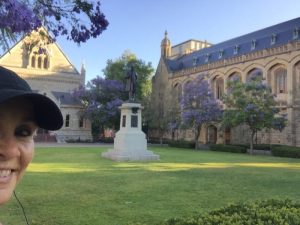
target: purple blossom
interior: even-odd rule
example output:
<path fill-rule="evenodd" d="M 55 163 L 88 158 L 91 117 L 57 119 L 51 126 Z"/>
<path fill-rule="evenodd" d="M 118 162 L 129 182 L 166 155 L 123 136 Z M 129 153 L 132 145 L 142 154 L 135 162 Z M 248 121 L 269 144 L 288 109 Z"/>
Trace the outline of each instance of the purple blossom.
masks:
<path fill-rule="evenodd" d="M 38 27 L 42 24 L 40 19 L 39 19 L 37 15 L 35 15 L 29 5 L 24 2 L 16 0 L 4 0 L 6 1 L 1 1 L 0 8 L 0 29 L 3 30 L 9 30 L 13 33 L 28 32 L 37 28 Z"/>
<path fill-rule="evenodd" d="M 85 42 L 91 38 L 95 38 L 101 34 L 108 26 L 108 22 L 101 10 L 100 5 L 100 1 L 84 0 L 69 1 L 61 0 L 51 0 L 43 1 L 35 0 L 31 1 L 25 0 L 2 0 L 0 3 L 0 28 L 2 32 L 2 41 L 6 42 L 6 39 L 11 40 L 11 36 L 17 34 L 25 34 L 34 30 L 43 25 L 55 36 L 63 35 L 67 37 L 67 39 L 79 44 Z"/>
<path fill-rule="evenodd" d="M 182 119 L 184 124 L 188 124 L 197 127 L 205 123 L 218 120 L 222 114 L 220 105 L 217 101 L 213 96 L 209 86 L 208 82 L 201 77 L 194 81 L 189 83 L 184 86 L 184 92 L 183 97 L 181 101 L 182 113 Z"/>
<path fill-rule="evenodd" d="M 123 99 L 125 99 L 124 86 L 122 82 L 114 80 L 104 79 L 99 76 L 87 83 L 86 87 L 82 86 L 77 89 L 72 93 L 74 97 L 81 100 L 85 108 L 85 116 L 87 117 L 96 123 L 101 123 L 107 126 L 114 127 L 115 121 L 119 121 L 119 111 L 118 107 L 123 103 Z"/>

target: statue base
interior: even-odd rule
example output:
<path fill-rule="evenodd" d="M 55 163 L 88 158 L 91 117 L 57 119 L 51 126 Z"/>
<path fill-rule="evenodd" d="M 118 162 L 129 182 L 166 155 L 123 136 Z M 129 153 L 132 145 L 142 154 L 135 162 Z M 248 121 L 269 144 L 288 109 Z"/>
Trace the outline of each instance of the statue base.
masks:
<path fill-rule="evenodd" d="M 138 103 L 134 103 L 126 102 L 120 107 L 121 111 L 121 117 L 120 130 L 116 134 L 114 141 L 114 149 L 110 149 L 109 151 L 102 153 L 102 157 L 111 159 L 115 161 L 130 161 L 153 160 L 158 160 L 159 156 L 155 154 L 151 151 L 147 150 L 147 142 L 145 134 L 141 131 L 141 112 L 142 106 Z"/>

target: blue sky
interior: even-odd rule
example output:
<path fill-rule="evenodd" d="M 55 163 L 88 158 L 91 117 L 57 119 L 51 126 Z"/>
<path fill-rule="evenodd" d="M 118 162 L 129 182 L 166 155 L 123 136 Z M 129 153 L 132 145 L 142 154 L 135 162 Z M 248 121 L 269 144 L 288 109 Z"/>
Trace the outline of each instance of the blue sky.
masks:
<path fill-rule="evenodd" d="M 121 56 L 124 51 L 128 50 L 135 54 L 138 58 L 151 63 L 156 69 L 160 55 L 160 44 L 166 29 L 172 45 L 175 45 L 190 39 L 205 40 L 214 44 L 273 25 L 295 18 L 300 16 L 300 1 L 298 0 L 231 0 L 123 0 L 101 0 L 102 10 L 110 24 L 107 29 L 96 39 L 92 39 L 85 43 L 79 46 L 62 38 L 58 38 L 58 43 L 74 66 L 79 70 L 83 61 L 87 72 L 86 81 L 89 81 L 98 75 L 103 76 L 102 69 L 105 68 L 108 58 L 114 60 Z"/>

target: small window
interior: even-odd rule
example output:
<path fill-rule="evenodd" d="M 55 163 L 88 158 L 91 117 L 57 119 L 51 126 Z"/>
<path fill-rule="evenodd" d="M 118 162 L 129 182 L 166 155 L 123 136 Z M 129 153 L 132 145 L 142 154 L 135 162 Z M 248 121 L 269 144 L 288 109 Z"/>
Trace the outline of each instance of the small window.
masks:
<path fill-rule="evenodd" d="M 271 39 L 271 45 L 274 45 L 276 43 L 277 35 L 276 34 L 272 34 Z"/>
<path fill-rule="evenodd" d="M 297 27 L 295 27 L 293 31 L 293 39 L 297 39 L 299 36 L 299 28 Z"/>
<path fill-rule="evenodd" d="M 255 50 L 256 48 L 256 44 L 257 42 L 254 38 L 251 42 L 251 50 Z"/>
<path fill-rule="evenodd" d="M 65 123 L 65 127 L 69 127 L 70 125 L 70 114 L 67 114 L 66 117 Z"/>
<path fill-rule="evenodd" d="M 40 55 L 38 58 L 38 68 L 42 68 L 42 57 Z"/>
<path fill-rule="evenodd" d="M 221 59 L 223 57 L 224 51 L 225 50 L 220 50 L 219 53 L 219 59 Z"/>
<path fill-rule="evenodd" d="M 205 62 L 207 63 L 208 62 L 210 58 L 210 54 L 208 52 L 205 57 Z"/>
<path fill-rule="evenodd" d="M 240 48 L 239 45 L 236 45 L 234 48 L 234 55 L 238 54 L 239 48 Z"/>
<path fill-rule="evenodd" d="M 32 56 L 31 59 L 31 67 L 35 68 L 35 63 L 36 59 L 35 56 Z"/>
<path fill-rule="evenodd" d="M 83 116 L 80 116 L 79 121 L 79 127 L 82 128 L 84 123 L 84 121 Z"/>

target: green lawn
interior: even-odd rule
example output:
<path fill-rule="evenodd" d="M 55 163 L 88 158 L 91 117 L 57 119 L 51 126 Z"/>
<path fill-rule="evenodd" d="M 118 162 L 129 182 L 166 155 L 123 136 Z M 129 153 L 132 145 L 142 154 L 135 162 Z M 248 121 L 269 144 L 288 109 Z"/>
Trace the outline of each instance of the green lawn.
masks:
<path fill-rule="evenodd" d="M 115 162 L 101 158 L 101 152 L 108 150 L 104 148 L 38 148 L 34 161 L 29 168 L 23 180 L 17 189 L 17 193 L 25 208 L 31 225 L 122 225 L 138 222 L 150 225 L 157 224 L 171 217 L 186 216 L 205 211 L 218 208 L 234 202 L 273 198 L 289 198 L 300 202 L 300 160 L 265 156 L 252 156 L 240 154 L 199 151 L 170 148 L 151 148 L 155 153 L 160 155 L 161 160 L 149 162 Z M 0 221 L 5 225 L 25 225 L 21 210 L 14 198 L 10 203 L 0 208 Z"/>

